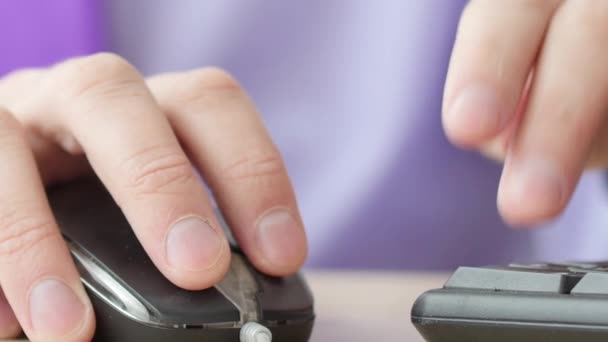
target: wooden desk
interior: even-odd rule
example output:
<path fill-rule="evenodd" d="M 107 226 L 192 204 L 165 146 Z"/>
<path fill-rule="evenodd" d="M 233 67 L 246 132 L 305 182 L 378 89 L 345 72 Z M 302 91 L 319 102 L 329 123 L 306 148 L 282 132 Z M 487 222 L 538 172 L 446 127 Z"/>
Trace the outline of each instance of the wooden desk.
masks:
<path fill-rule="evenodd" d="M 419 273 L 393 273 L 332 271 L 322 272 L 317 271 L 307 273 L 307 277 L 315 296 L 317 319 L 311 342 L 342 341 L 356 342 L 371 341 L 393 342 L 391 341 L 423 342 L 410 321 L 410 311 L 413 303 L 419 294 L 429 289 L 442 286 L 449 274 Z"/>
<path fill-rule="evenodd" d="M 421 273 L 400 273 L 336 271 L 313 271 L 305 273 L 314 294 L 317 318 L 311 342 L 326 342 L 337 341 L 360 342 L 390 342 L 395 341 L 418 342 L 423 341 L 410 322 L 410 309 L 417 296 L 426 290 L 442 286 L 448 276 L 447 274 Z"/>

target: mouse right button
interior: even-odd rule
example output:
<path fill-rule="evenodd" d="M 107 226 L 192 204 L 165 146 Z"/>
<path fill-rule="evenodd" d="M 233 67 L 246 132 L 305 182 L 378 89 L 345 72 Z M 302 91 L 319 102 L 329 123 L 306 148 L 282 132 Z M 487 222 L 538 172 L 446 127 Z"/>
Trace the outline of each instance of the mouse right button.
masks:
<path fill-rule="evenodd" d="M 286 321 L 284 320 L 305 321 L 310 320 L 314 318 L 313 299 L 311 292 L 301 275 L 297 274 L 281 278 L 272 277 L 256 273 L 257 279 L 260 284 L 260 293 L 259 298 L 262 315 L 264 321 Z"/>

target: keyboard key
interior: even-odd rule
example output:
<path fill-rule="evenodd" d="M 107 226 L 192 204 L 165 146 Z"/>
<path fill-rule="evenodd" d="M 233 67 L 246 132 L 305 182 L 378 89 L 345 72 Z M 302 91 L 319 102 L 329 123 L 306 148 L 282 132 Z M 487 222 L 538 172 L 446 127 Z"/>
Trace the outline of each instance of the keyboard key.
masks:
<path fill-rule="evenodd" d="M 597 294 L 608 295 L 608 273 L 600 272 L 588 272 L 576 285 L 571 291 L 570 293 L 574 295 L 581 294 Z"/>
<path fill-rule="evenodd" d="M 582 277 L 584 273 L 573 273 L 556 271 L 557 268 L 535 269 L 516 268 L 512 267 L 482 268 L 460 267 L 444 285 L 445 288 L 459 288 L 476 289 L 496 291 L 512 291 L 535 292 L 541 292 L 557 294 L 567 294 L 576 284 Z"/>

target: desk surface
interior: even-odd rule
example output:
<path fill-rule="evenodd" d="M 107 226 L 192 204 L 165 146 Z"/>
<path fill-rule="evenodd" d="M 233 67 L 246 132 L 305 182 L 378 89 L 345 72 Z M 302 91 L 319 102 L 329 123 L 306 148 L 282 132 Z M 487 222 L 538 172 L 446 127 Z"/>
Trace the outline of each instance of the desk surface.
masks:
<path fill-rule="evenodd" d="M 448 276 L 447 274 L 417 273 L 339 272 L 316 272 L 307 274 L 310 285 L 314 293 L 317 317 L 315 328 L 311 342 L 338 341 L 358 342 L 363 341 L 404 341 L 419 342 L 423 341 L 410 322 L 410 311 L 413 303 L 419 294 L 429 289 L 442 286 Z"/>
<path fill-rule="evenodd" d="M 348 271 L 316 271 L 305 273 L 315 297 L 315 310 L 317 314 L 317 318 L 311 342 L 342 341 L 356 342 L 381 341 L 385 342 L 398 341 L 419 342 L 423 341 L 410 322 L 410 310 L 413 303 L 419 294 L 429 289 L 441 286 L 447 278 L 447 274 L 417 273 L 352 272 Z"/>

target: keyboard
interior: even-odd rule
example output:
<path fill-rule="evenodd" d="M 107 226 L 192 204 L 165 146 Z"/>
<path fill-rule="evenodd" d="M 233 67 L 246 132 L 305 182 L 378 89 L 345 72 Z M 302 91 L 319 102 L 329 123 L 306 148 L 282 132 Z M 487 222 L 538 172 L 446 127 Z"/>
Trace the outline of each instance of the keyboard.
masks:
<path fill-rule="evenodd" d="M 544 263 L 486 267 L 459 267 L 440 289 L 433 289 L 419 296 L 412 309 L 411 321 L 427 342 L 451 341 L 458 342 L 490 341 L 494 342 L 511 341 L 525 342 L 530 341 L 608 341 L 608 262 L 574 263 L 558 264 Z"/>

